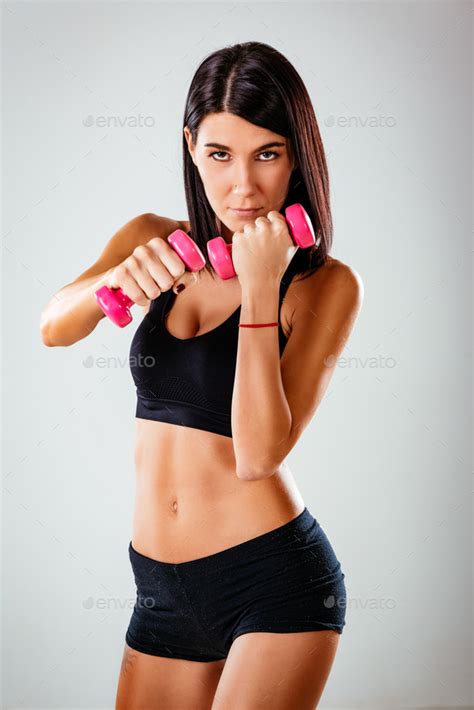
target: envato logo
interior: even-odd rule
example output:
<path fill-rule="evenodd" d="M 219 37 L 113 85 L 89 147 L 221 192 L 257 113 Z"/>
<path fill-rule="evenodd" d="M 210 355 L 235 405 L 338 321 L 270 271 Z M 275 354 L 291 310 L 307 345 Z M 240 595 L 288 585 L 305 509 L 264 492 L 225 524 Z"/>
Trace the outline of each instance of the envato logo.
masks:
<path fill-rule="evenodd" d="M 336 365 L 343 368 L 352 368 L 363 369 L 367 367 L 374 369 L 392 369 L 397 365 L 397 361 L 392 357 L 386 357 L 382 356 L 361 358 L 355 357 L 343 357 L 337 358 L 333 355 L 329 355 L 323 360 L 326 367 L 331 368 Z"/>
<path fill-rule="evenodd" d="M 91 368 L 95 366 L 99 368 L 112 368 L 135 367 L 153 367 L 157 363 L 156 358 L 150 355 L 143 356 L 140 352 L 138 356 L 132 355 L 127 358 L 123 358 L 112 356 L 106 357 L 102 356 L 95 358 L 91 355 L 84 358 L 82 362 L 84 367 Z"/>
<path fill-rule="evenodd" d="M 397 122 L 395 116 L 389 116 L 375 115 L 363 117 L 364 116 L 338 116 L 330 115 L 323 121 L 327 127 L 354 128 L 391 128 L 395 126 Z"/>
<path fill-rule="evenodd" d="M 126 127 L 131 128 L 150 128 L 155 126 L 155 118 L 152 116 L 142 116 L 142 114 L 121 117 L 117 115 L 101 115 L 95 116 L 90 114 L 84 118 L 82 122 L 85 127 L 112 128 L 122 128 Z"/>
<path fill-rule="evenodd" d="M 110 610 L 133 609 L 134 607 L 141 608 L 141 607 L 149 609 L 154 607 L 157 603 L 156 598 L 137 595 L 137 598 L 127 598 L 123 599 L 119 598 L 89 597 L 83 600 L 82 605 L 85 610 L 91 610 L 95 609 L 106 610 Z"/>
<path fill-rule="evenodd" d="M 360 598 L 347 598 L 343 596 L 337 599 L 333 594 L 323 599 L 324 607 L 330 609 L 335 607 L 357 609 L 366 610 L 364 609 L 390 610 L 395 608 L 396 604 L 395 600 L 392 598 L 384 598 L 370 597 L 362 599 Z"/>

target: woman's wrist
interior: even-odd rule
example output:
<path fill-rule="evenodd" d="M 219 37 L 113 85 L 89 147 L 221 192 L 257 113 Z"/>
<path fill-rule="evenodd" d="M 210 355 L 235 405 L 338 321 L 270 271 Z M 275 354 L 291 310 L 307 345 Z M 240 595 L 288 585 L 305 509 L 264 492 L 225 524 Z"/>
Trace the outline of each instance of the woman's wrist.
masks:
<path fill-rule="evenodd" d="M 279 316 L 279 284 L 276 282 L 267 283 L 261 283 L 258 287 L 244 287 L 242 290 L 242 298 L 240 318 L 240 323 L 246 324 L 259 323 L 267 323 L 278 322 Z"/>

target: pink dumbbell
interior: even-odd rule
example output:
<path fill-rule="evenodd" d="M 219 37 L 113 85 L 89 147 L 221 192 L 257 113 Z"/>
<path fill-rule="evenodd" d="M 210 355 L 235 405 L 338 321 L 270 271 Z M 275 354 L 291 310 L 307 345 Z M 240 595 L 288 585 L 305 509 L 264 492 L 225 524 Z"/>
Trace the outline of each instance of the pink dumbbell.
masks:
<path fill-rule="evenodd" d="M 316 242 L 313 227 L 309 218 L 305 210 L 301 204 L 296 203 L 285 209 L 285 217 L 289 227 L 290 234 L 295 243 L 301 248 L 307 248 L 313 246 Z M 234 268 L 231 255 L 232 249 L 232 244 L 228 244 L 222 237 L 217 237 L 207 241 L 207 248 L 208 254 L 211 264 L 221 279 L 226 280 L 237 276 Z"/>
<path fill-rule="evenodd" d="M 95 297 L 100 307 L 106 315 L 117 325 L 122 328 L 129 324 L 133 319 L 129 308 L 135 303 L 120 288 L 112 289 L 106 286 L 103 286 L 95 292 Z M 194 272 L 201 270 L 205 266 L 206 261 L 201 251 L 195 242 L 182 229 L 177 229 L 167 237 L 167 241 L 180 257 L 189 271 Z"/>

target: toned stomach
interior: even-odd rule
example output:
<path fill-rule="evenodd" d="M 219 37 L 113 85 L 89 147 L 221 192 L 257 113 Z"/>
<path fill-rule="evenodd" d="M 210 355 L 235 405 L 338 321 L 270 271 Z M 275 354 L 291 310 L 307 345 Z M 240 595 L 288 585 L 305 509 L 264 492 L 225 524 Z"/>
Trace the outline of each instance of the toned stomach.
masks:
<path fill-rule="evenodd" d="M 232 439 L 203 430 L 137 418 L 135 450 L 136 484 L 132 545 L 140 553 L 163 562 L 178 563 L 200 558 L 218 552 L 276 528 L 290 521 L 304 510 L 304 502 L 287 464 L 283 463 L 278 472 L 268 478 L 257 481 L 248 481 L 237 478 Z"/>

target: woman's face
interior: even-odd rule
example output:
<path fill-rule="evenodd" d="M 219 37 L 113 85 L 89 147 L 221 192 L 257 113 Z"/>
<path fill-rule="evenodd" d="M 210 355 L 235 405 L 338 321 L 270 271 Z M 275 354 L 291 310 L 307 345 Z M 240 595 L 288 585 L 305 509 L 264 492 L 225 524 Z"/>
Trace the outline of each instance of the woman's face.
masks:
<path fill-rule="evenodd" d="M 241 231 L 246 223 L 255 221 L 258 216 L 265 216 L 271 210 L 280 210 L 287 196 L 291 174 L 294 168 L 292 150 L 289 139 L 253 124 L 233 114 L 222 112 L 207 115 L 200 124 L 196 145 L 193 144 L 189 129 L 185 127 L 184 132 L 190 154 L 199 172 L 207 198 L 220 223 L 221 236 L 230 244 L 235 231 Z M 238 208 L 258 208 L 258 212 L 252 215 L 240 215 L 232 210 Z"/>

